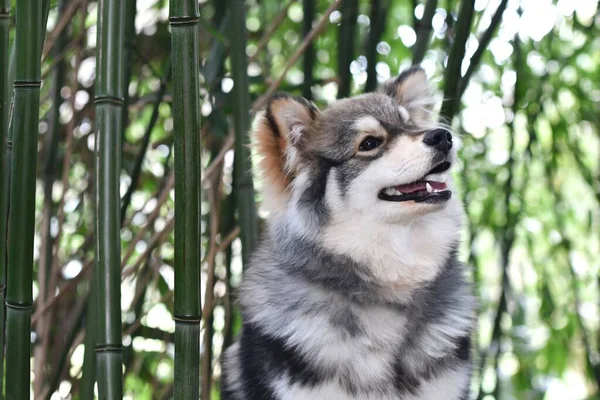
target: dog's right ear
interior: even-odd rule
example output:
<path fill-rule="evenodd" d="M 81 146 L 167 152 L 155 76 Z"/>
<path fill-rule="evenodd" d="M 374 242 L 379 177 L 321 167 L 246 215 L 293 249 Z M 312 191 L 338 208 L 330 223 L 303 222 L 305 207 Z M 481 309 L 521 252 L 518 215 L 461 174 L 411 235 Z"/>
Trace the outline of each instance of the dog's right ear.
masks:
<path fill-rule="evenodd" d="M 309 140 L 314 131 L 315 125 L 320 113 L 314 105 L 303 98 L 277 93 L 270 98 L 264 111 L 258 118 L 253 130 L 252 136 L 255 149 L 261 157 L 259 165 L 263 175 L 265 199 L 269 201 L 272 211 L 285 206 L 289 198 L 290 185 L 297 174 L 301 165 L 303 153 L 307 150 Z"/>

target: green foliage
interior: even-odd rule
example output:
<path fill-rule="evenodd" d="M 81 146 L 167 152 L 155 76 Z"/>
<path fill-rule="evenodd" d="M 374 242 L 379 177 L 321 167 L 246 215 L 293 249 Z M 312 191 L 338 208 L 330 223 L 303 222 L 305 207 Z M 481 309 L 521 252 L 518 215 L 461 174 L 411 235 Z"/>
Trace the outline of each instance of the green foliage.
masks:
<path fill-rule="evenodd" d="M 349 68 L 348 95 L 360 94 L 412 64 L 414 54 L 423 54 L 421 63 L 437 88 L 452 100 L 445 112 L 461 139 L 460 166 L 453 179 L 465 203 L 466 221 L 460 255 L 470 266 L 480 302 L 477 348 L 483 357 L 474 374 L 473 398 L 552 400 L 598 398 L 600 380 L 599 347 L 600 161 L 600 68 L 598 3 L 594 1 L 490 2 L 359 0 L 356 20 L 343 32 L 353 46 L 339 47 L 346 2 L 323 21 L 323 29 L 313 40 L 314 59 L 308 65 L 298 58 L 277 88 L 299 96 L 307 91 L 304 78 L 310 68 L 312 100 L 322 109 L 337 98 L 341 59 Z M 57 392 L 63 397 L 90 398 L 94 375 L 91 331 L 101 331 L 87 301 L 94 267 L 94 137 L 101 115 L 95 111 L 92 99 L 102 93 L 94 80 L 98 4 L 96 0 L 67 1 L 82 4 L 62 23 L 57 0 L 51 0 L 46 38 L 56 44 L 42 61 L 38 147 L 33 289 L 33 355 L 45 348 L 47 356 L 42 366 L 48 378 L 31 387 L 37 397 L 48 398 Z M 253 103 L 274 84 L 302 43 L 308 27 L 317 25 L 332 1 L 314 0 L 314 22 L 304 20 L 302 1 L 254 0 L 243 1 L 200 0 L 198 40 L 201 128 L 193 128 L 203 147 L 198 167 L 203 189 L 200 222 L 201 295 L 205 320 L 200 324 L 202 369 L 203 399 L 219 399 L 220 355 L 240 330 L 240 316 L 235 304 L 235 289 L 240 281 L 245 258 L 262 226 L 261 197 L 248 190 L 249 170 L 234 170 L 234 164 L 249 161 L 237 140 L 245 140 Z M 112 250 L 121 250 L 121 319 L 114 339 L 123 338 L 124 395 L 134 399 L 173 398 L 175 355 L 173 197 L 175 82 L 186 84 L 178 71 L 168 78 L 171 35 L 168 0 L 137 0 L 135 39 L 125 49 L 130 60 L 130 84 L 118 86 L 127 90 L 127 126 L 118 129 L 120 160 L 114 194 L 126 195 L 136 163 L 142 162 L 119 235 L 114 235 Z M 57 138 L 55 176 L 48 204 L 43 195 L 48 179 L 43 167 L 49 150 L 49 134 Z M 44 249 L 50 249 L 51 267 L 43 281 L 40 274 Z M 17 1 L 12 1 L 8 38 L 14 48 L 14 11 Z M 489 28 L 499 5 L 506 5 L 497 27 Z M 60 26 L 65 31 L 65 52 L 57 51 Z M 9 73 L 8 51 L 2 51 L 2 72 Z M 373 17 L 386 22 L 374 33 Z M 60 58 L 66 62 L 62 77 L 57 75 Z M 62 80 L 61 88 L 57 97 L 52 85 Z M 254 176 L 254 188 L 261 188 L 260 177 Z M 42 226 L 50 227 L 50 235 L 43 235 Z M 371 5 L 386 7 L 377 14 Z M 472 12 L 472 21 L 459 20 Z M 44 296 L 40 295 L 43 284 L 49 287 Z M 56 110 L 59 124 L 51 122 Z"/>

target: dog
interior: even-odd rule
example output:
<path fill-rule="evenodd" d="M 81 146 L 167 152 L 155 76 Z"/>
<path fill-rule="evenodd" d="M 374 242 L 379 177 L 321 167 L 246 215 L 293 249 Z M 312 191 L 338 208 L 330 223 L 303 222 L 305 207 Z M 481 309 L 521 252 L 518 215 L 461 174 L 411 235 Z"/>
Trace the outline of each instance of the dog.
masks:
<path fill-rule="evenodd" d="M 284 94 L 273 95 L 262 114 L 256 118 L 252 134 L 254 145 L 261 157 L 264 202 L 270 212 L 266 231 L 238 290 L 238 298 L 243 322 L 240 337 L 223 355 L 221 393 L 223 400 L 417 400 L 467 400 L 472 372 L 471 338 L 475 327 L 475 301 L 465 268 L 457 259 L 457 249 L 464 212 L 458 196 L 454 195 L 449 171 L 456 162 L 456 149 L 451 132 L 438 122 L 434 112 L 435 100 L 424 70 L 414 66 L 383 85 L 379 91 L 336 101 L 323 111 L 304 99 Z"/>

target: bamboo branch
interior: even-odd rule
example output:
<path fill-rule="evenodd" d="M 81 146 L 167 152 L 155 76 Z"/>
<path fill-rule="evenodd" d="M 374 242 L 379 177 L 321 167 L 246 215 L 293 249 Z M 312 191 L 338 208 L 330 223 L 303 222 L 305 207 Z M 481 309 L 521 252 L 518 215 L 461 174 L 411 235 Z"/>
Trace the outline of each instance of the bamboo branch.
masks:
<path fill-rule="evenodd" d="M 302 55 L 307 48 L 310 42 L 323 30 L 327 23 L 332 12 L 338 8 L 341 0 L 334 0 L 317 23 L 289 59 L 285 65 L 281 74 L 269 87 L 263 95 L 256 100 L 252 106 L 252 112 L 255 112 L 262 108 L 266 103 L 268 99 L 279 87 L 285 78 L 288 72 Z"/>
<path fill-rule="evenodd" d="M 56 24 L 53 30 L 48 34 L 43 48 L 42 55 L 42 59 L 45 60 L 47 59 L 56 41 L 61 35 L 71 21 L 73 17 L 79 8 L 82 0 L 71 0 L 67 8 L 59 12 L 60 18 Z M 84 10 L 84 15 L 88 11 Z"/>
<path fill-rule="evenodd" d="M 120 219 L 121 221 L 125 220 L 127 210 L 130 204 L 132 196 L 138 186 L 143 162 L 145 158 L 150 141 L 150 136 L 159 117 L 159 108 L 162 102 L 166 89 L 167 84 L 165 80 L 161 80 L 160 88 L 159 88 L 153 110 L 144 135 L 133 167 L 130 173 L 130 184 L 122 200 Z M 169 64 L 166 69 L 165 76 L 166 77 L 170 76 L 171 69 Z"/>
<path fill-rule="evenodd" d="M 251 63 L 257 61 L 259 55 L 264 49 L 276 31 L 286 18 L 289 8 L 296 0 L 289 0 L 285 5 L 275 17 L 267 28 L 259 41 L 256 46 L 256 50 L 254 54 L 248 58 L 248 63 Z M 231 41 L 228 42 L 231 43 Z"/>

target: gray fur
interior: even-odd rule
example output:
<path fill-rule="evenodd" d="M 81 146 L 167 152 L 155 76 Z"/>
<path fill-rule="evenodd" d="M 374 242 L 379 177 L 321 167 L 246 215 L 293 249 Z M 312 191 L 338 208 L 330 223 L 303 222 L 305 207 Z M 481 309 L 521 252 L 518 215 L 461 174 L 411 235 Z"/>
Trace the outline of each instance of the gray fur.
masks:
<path fill-rule="evenodd" d="M 304 181 L 295 182 L 287 211 L 270 221 L 265 237 L 245 275 L 238 294 L 244 326 L 239 341 L 225 352 L 223 360 L 222 400 L 278 399 L 341 400 L 347 399 L 364 400 L 459 400 L 466 399 L 472 361 L 470 340 L 474 327 L 474 300 L 462 266 L 456 256 L 458 233 L 449 239 L 446 254 L 434 267 L 437 272 L 433 278 L 414 287 L 395 286 L 383 280 L 377 268 L 325 245 L 324 232 L 331 224 L 336 211 L 327 200 L 333 184 L 343 196 L 350 196 L 351 185 L 378 156 L 359 158 L 354 155 L 357 132 L 352 128 L 355 121 L 365 115 L 376 119 L 389 135 L 379 154 L 384 154 L 402 136 L 418 137 L 428 128 L 412 126 L 403 119 L 395 99 L 396 91 L 388 90 L 391 94 L 369 94 L 337 102 L 322 114 L 315 115 L 317 131 L 304 143 L 302 167 Z M 439 163 L 440 156 L 432 153 L 429 163 Z M 365 237 L 364 245 L 381 245 Z M 391 270 L 397 267 L 393 264 L 386 267 Z M 402 78 L 408 80 L 414 72 Z"/>

